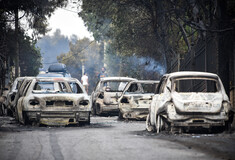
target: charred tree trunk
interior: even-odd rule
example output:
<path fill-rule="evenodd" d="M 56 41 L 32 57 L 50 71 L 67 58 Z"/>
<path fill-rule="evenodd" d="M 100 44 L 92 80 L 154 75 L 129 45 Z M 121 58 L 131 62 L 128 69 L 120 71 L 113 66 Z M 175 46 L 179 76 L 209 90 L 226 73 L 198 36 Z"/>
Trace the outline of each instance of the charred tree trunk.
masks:
<path fill-rule="evenodd" d="M 16 51 L 15 56 L 15 77 L 16 79 L 19 75 L 20 77 L 19 72 L 19 40 L 18 36 L 19 28 L 18 11 L 18 8 L 16 8 L 14 12 L 15 12 L 15 41 L 16 39 L 15 43 L 16 47 L 15 50 L 16 48 L 15 53 Z"/>

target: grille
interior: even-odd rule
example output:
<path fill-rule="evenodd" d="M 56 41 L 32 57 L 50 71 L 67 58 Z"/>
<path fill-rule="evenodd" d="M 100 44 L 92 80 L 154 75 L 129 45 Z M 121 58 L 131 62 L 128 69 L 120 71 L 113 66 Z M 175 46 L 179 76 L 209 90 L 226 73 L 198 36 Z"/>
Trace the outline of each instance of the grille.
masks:
<path fill-rule="evenodd" d="M 60 106 L 66 106 L 70 107 L 73 106 L 73 101 L 46 101 L 46 105 L 47 107 Z"/>

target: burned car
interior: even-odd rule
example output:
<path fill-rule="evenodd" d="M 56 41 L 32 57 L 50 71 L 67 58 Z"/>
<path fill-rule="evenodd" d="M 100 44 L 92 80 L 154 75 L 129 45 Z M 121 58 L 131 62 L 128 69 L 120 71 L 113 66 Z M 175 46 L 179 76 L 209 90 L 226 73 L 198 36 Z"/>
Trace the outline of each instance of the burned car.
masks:
<path fill-rule="evenodd" d="M 6 115 L 13 116 L 15 115 L 15 108 L 17 104 L 18 100 L 21 95 L 21 94 L 25 88 L 26 85 L 31 81 L 33 77 L 20 77 L 16 78 L 12 85 L 11 89 L 7 95 L 6 104 Z M 21 91 L 20 89 L 21 87 Z"/>
<path fill-rule="evenodd" d="M 151 103 L 152 97 L 159 81 L 141 80 L 137 80 L 139 81 L 133 81 L 128 84 L 125 89 L 122 95 L 119 99 L 119 119 L 129 119 L 146 120 L 146 118 L 148 114 L 149 108 Z"/>
<path fill-rule="evenodd" d="M 179 132 L 192 130 L 205 129 L 209 131 L 213 131 L 213 129 L 220 130 L 229 130 L 231 126 L 233 119 L 234 111 L 231 105 L 228 97 L 225 92 L 223 85 L 219 77 L 215 74 L 204 72 L 177 72 L 164 75 L 161 79 L 156 91 L 156 93 L 153 98 L 147 119 L 146 120 L 146 127 L 148 131 L 155 131 L 159 132 L 163 130 L 174 132 Z"/>
<path fill-rule="evenodd" d="M 57 125 L 80 124 L 90 124 L 90 113 L 91 109 L 90 104 L 90 100 L 87 94 L 81 84 L 77 79 L 73 78 L 34 78 L 31 83 L 26 86 L 22 96 L 19 99 L 17 105 L 17 112 L 18 118 L 20 123 L 25 124 L 29 124 L 34 123 L 34 124 Z"/>
<path fill-rule="evenodd" d="M 92 102 L 92 113 L 95 114 L 99 115 L 104 114 L 115 114 L 117 115 L 119 111 L 118 106 L 118 100 L 120 97 L 124 89 L 129 82 L 136 80 L 136 79 L 125 77 L 104 77 L 106 78 L 101 78 L 100 80 L 97 84 L 91 96 Z"/>

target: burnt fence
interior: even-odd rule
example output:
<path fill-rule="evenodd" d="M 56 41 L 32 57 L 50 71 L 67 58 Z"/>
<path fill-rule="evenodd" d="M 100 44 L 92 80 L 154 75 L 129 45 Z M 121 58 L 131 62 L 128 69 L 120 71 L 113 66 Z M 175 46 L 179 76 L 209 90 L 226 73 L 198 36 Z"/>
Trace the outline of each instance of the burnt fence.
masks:
<path fill-rule="evenodd" d="M 234 43 L 230 43 L 226 40 L 225 36 L 229 37 L 229 36 L 234 34 L 229 33 L 226 35 L 225 33 L 223 36 L 216 34 L 208 36 L 205 40 L 201 40 L 193 47 L 191 51 L 183 56 L 179 57 L 175 57 L 168 66 L 167 74 L 168 73 L 180 71 L 196 71 L 209 72 L 214 73 L 219 75 L 222 81 L 225 88 L 226 92 L 230 98 L 233 106 L 235 107 L 235 93 L 234 86 L 235 80 L 234 75 L 234 70 L 235 66 L 234 61 L 235 48 Z M 193 84 L 192 88 L 198 88 L 198 92 L 203 86 L 208 86 L 206 81 L 199 84 Z"/>

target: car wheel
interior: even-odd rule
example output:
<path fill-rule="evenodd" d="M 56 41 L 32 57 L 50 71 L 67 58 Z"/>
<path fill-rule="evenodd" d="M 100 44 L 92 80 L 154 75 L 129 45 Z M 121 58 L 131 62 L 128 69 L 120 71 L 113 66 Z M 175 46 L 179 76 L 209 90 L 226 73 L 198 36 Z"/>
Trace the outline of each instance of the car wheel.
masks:
<path fill-rule="evenodd" d="M 23 120 L 23 124 L 26 125 L 30 124 L 30 122 L 26 113 L 27 112 L 23 112 L 22 118 Z"/>
<path fill-rule="evenodd" d="M 100 105 L 98 104 L 95 105 L 96 114 L 99 115 L 101 114 Z"/>
<path fill-rule="evenodd" d="M 17 122 L 19 122 L 19 117 L 17 108 L 15 108 L 15 112 L 13 114 Z"/>
<path fill-rule="evenodd" d="M 90 112 L 89 115 L 88 120 L 86 124 L 89 125 L 90 125 Z"/>
<path fill-rule="evenodd" d="M 3 114 L 3 104 L 0 104 L 1 105 L 0 112 L 1 117 Z"/>
<path fill-rule="evenodd" d="M 123 120 L 124 118 L 123 117 L 123 113 L 122 115 L 121 111 L 119 111 L 119 115 L 118 116 L 119 120 Z"/>
<path fill-rule="evenodd" d="M 92 115 L 96 115 L 96 108 L 95 104 L 93 104 L 91 109 L 91 113 Z"/>
<path fill-rule="evenodd" d="M 146 120 L 146 130 L 150 132 L 155 132 L 156 131 L 154 127 L 155 126 L 152 126 L 150 122 L 150 117 L 148 113 Z"/>
<path fill-rule="evenodd" d="M 161 124 L 162 126 L 161 121 L 161 119 L 159 115 L 158 115 L 156 119 L 156 125 L 155 123 L 156 128 L 156 132 L 159 133 L 160 133 L 161 129 Z"/>
<path fill-rule="evenodd" d="M 232 126 L 234 115 L 233 111 L 232 113 L 231 111 L 229 114 L 229 120 L 225 122 L 225 128 L 224 129 L 226 133 L 231 133 L 232 131 Z"/>

